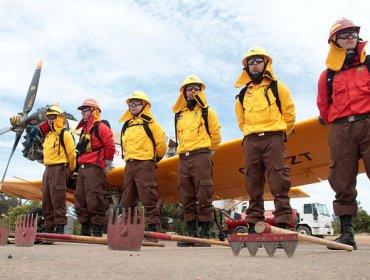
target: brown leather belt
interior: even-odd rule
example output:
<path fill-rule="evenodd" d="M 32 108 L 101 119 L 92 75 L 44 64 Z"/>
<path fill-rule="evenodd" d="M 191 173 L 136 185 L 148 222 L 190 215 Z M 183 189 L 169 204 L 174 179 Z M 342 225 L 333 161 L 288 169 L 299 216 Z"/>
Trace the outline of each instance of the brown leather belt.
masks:
<path fill-rule="evenodd" d="M 205 149 L 200 149 L 192 151 L 187 152 L 179 155 L 180 159 L 187 159 L 192 156 L 203 153 L 209 153 L 210 151 L 209 149 L 203 148 Z"/>
<path fill-rule="evenodd" d="M 250 134 L 245 136 L 245 138 L 250 139 L 254 139 L 267 136 L 272 135 L 277 135 L 284 136 L 284 133 L 280 131 L 275 131 L 277 132 L 266 132 L 256 133 Z"/>
<path fill-rule="evenodd" d="M 358 121 L 368 119 L 370 118 L 370 114 L 360 114 L 362 115 L 357 115 L 345 117 L 336 119 L 333 123 L 337 124 L 341 124 L 345 123 Z"/>
<path fill-rule="evenodd" d="M 82 166 L 81 164 L 79 168 L 84 169 L 94 167 L 102 168 L 100 166 L 91 164 L 83 164 Z"/>
<path fill-rule="evenodd" d="M 67 164 L 65 163 L 57 163 L 59 164 L 55 164 L 45 165 L 45 167 L 49 167 L 60 166 L 67 166 Z"/>

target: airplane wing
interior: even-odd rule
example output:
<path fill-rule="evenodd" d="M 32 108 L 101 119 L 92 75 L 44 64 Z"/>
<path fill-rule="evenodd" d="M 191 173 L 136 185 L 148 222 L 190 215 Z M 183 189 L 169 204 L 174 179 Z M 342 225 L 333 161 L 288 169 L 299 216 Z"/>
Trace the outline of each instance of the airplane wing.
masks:
<path fill-rule="evenodd" d="M 286 147 L 287 156 L 286 161 L 291 168 L 292 187 L 289 193 L 291 198 L 307 197 L 310 196 L 298 187 L 299 186 L 319 182 L 327 179 L 328 168 L 329 164 L 329 151 L 327 140 L 328 126 L 320 124 L 317 118 L 312 118 L 296 124 L 295 133 L 289 137 Z M 212 159 L 214 164 L 214 199 L 233 199 L 241 197 L 245 200 L 249 199 L 245 186 L 242 143 L 242 138 L 226 142 L 221 144 Z M 157 181 L 160 198 L 161 203 L 179 203 L 177 184 L 178 155 L 164 159 L 158 163 L 157 174 Z M 41 199 L 41 181 L 34 182 L 18 181 L 4 181 L 3 186 L 0 186 L 0 191 L 11 195 L 28 199 Z M 123 185 L 124 166 L 114 168 L 114 169 L 107 174 L 107 181 L 110 188 L 122 189 Z M 273 200 L 268 184 L 265 188 L 264 200 Z M 359 172 L 365 171 L 362 164 Z M 70 201 L 73 201 L 73 197 L 69 197 Z"/>

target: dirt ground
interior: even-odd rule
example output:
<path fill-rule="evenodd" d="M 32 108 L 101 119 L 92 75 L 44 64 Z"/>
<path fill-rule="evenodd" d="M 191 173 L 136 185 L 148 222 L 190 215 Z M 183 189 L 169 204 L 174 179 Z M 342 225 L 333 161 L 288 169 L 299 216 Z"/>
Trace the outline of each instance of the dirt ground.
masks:
<path fill-rule="evenodd" d="M 213 279 L 336 279 L 370 279 L 370 234 L 356 235 L 358 250 L 352 252 L 327 250 L 324 246 L 308 243 L 299 243 L 293 258 L 288 258 L 283 250 L 278 249 L 273 257 L 269 257 L 263 248 L 258 249 L 256 257 L 251 257 L 247 249 L 243 248 L 236 258 L 229 247 L 213 246 L 209 248 L 199 247 L 181 248 L 176 246 L 176 242 L 164 241 L 166 247 L 142 247 L 141 251 L 121 251 L 109 250 L 106 245 L 98 245 L 67 243 L 55 243 L 51 245 L 35 245 L 31 247 L 16 247 L 11 244 L 0 247 L 0 273 L 1 279 L 141 279 L 194 279 L 198 280 Z"/>

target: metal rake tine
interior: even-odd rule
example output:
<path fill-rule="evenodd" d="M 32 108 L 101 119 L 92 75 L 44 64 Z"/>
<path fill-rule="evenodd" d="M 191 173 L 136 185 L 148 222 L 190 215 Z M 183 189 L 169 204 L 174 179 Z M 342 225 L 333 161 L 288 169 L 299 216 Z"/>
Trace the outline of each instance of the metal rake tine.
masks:
<path fill-rule="evenodd" d="M 131 223 L 131 207 L 129 207 L 128 210 L 127 218 L 126 223 L 126 225 L 130 225 Z"/>
<path fill-rule="evenodd" d="M 140 223 L 143 227 L 145 223 L 145 208 L 143 207 L 141 208 Z"/>
<path fill-rule="evenodd" d="M 249 252 L 252 257 L 255 257 L 257 252 L 259 248 L 261 243 L 259 242 L 246 242 L 245 244 Z"/>
<path fill-rule="evenodd" d="M 112 224 L 113 209 L 110 209 L 109 211 L 108 226 L 111 226 Z"/>
<path fill-rule="evenodd" d="M 292 257 L 293 256 L 298 244 L 298 241 L 288 241 L 284 242 L 281 242 L 283 248 L 288 257 Z"/>
<path fill-rule="evenodd" d="M 278 242 L 263 242 L 263 245 L 266 251 L 269 256 L 269 257 L 273 257 L 276 251 L 278 244 Z"/>
<path fill-rule="evenodd" d="M 232 251 L 234 255 L 234 256 L 238 256 L 240 252 L 244 245 L 244 243 L 242 242 L 230 242 L 230 246 Z"/>
<path fill-rule="evenodd" d="M 137 220 L 137 207 L 135 207 L 134 210 L 134 215 L 133 219 L 132 224 L 137 224 L 138 223 Z"/>

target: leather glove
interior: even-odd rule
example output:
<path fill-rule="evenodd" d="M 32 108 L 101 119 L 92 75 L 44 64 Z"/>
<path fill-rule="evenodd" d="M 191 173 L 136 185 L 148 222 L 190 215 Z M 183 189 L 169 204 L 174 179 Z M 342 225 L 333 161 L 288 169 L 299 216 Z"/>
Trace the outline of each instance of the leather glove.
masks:
<path fill-rule="evenodd" d="M 114 161 L 105 159 L 105 172 L 108 172 L 112 170 L 113 168 L 112 162 Z"/>

